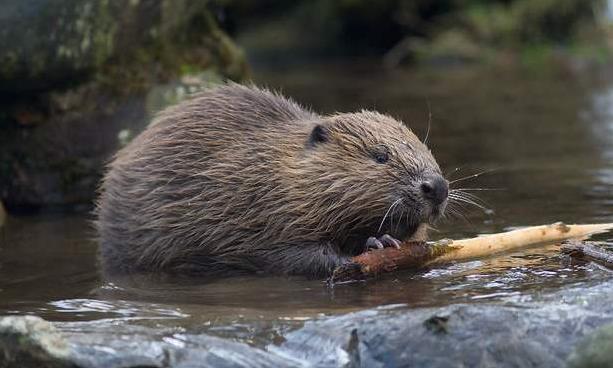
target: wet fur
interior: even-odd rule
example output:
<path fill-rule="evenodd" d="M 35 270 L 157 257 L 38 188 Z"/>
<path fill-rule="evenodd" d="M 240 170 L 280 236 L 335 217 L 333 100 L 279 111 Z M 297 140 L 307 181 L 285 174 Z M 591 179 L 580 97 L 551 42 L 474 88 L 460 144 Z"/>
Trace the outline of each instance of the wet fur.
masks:
<path fill-rule="evenodd" d="M 352 256 L 362 252 L 364 242 L 369 236 L 387 232 L 398 238 L 410 236 L 421 222 L 427 221 L 426 205 L 415 190 L 416 184 L 423 175 L 440 172 L 438 165 L 428 150 L 404 124 L 388 116 L 370 111 L 322 116 L 306 110 L 290 100 L 265 90 L 233 84 L 210 90 L 161 113 L 151 125 L 116 155 L 103 181 L 96 211 L 102 266 L 110 272 L 156 271 L 199 273 L 255 272 L 281 274 L 295 274 L 317 277 L 328 275 L 334 268 Z M 402 196 L 403 201 L 394 215 L 381 223 L 391 204 Z M 372 158 L 383 148 L 390 152 L 389 162 L 382 164 Z"/>

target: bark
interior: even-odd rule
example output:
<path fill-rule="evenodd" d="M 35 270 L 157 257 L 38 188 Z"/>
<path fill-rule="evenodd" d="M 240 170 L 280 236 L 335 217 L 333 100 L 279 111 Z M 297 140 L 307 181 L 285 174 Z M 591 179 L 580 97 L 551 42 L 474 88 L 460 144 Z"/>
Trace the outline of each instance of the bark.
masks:
<path fill-rule="evenodd" d="M 399 249 L 391 248 L 370 251 L 352 258 L 350 262 L 338 267 L 327 281 L 329 285 L 363 280 L 400 269 L 417 269 L 433 265 L 442 264 L 484 257 L 534 246 L 556 243 L 569 239 L 584 238 L 596 233 L 605 232 L 613 228 L 613 224 L 591 224 L 569 225 L 560 222 L 549 225 L 534 226 L 502 233 L 486 235 L 473 238 L 458 240 L 450 240 L 446 239 L 435 242 L 404 242 Z"/>

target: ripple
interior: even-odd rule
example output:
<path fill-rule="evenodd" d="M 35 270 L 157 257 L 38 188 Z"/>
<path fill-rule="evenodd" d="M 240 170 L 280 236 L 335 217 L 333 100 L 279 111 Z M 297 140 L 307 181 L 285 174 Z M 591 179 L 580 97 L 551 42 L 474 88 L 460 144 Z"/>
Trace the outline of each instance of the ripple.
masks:
<path fill-rule="evenodd" d="M 115 301 L 91 299 L 68 299 L 64 300 L 53 301 L 48 303 L 56 313 L 71 313 L 83 316 L 89 314 L 99 316 L 100 314 L 125 318 L 141 318 L 145 319 L 164 318 L 186 318 L 190 316 L 182 312 L 177 308 L 171 308 L 158 304 L 121 301 Z"/>

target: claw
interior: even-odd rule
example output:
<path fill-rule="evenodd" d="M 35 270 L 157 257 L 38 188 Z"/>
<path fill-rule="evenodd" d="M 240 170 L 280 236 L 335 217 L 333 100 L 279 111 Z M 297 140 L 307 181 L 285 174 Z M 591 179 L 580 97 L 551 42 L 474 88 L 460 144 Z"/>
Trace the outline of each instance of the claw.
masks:
<path fill-rule="evenodd" d="M 393 247 L 397 249 L 401 248 L 400 247 L 400 241 L 387 234 L 384 234 L 380 239 L 380 240 L 386 248 L 387 247 Z"/>
<path fill-rule="evenodd" d="M 382 249 L 386 247 L 391 247 L 399 249 L 401 242 L 398 240 L 387 234 L 385 234 L 379 238 L 373 237 L 369 237 L 365 244 L 365 251 L 376 249 Z"/>
<path fill-rule="evenodd" d="M 368 249 L 383 249 L 384 247 L 383 243 L 378 239 L 375 237 L 369 237 L 366 242 L 365 247 Z"/>

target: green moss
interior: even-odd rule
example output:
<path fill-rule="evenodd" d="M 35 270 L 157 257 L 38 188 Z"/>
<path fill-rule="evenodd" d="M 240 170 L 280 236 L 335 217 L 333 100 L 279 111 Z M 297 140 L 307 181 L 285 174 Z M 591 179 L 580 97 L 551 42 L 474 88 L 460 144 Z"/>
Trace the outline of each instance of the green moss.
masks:
<path fill-rule="evenodd" d="M 16 18 L 15 24 L 27 23 L 33 26 L 26 29 L 9 28 L 12 37 L 0 29 L 0 49 L 0 89 L 14 93 L 16 102 L 10 100 L 0 114 L 0 191 L 6 203 L 11 205 L 36 206 L 48 204 L 88 202 L 94 194 L 101 169 L 100 164 L 107 155 L 97 143 L 90 149 L 79 142 L 81 134 L 65 134 L 64 128 L 88 132 L 83 139 L 93 139 L 90 132 L 96 123 L 114 119 L 113 124 L 98 129 L 115 129 L 118 123 L 137 130 L 151 114 L 212 83 L 218 83 L 228 78 L 241 81 L 246 75 L 246 62 L 242 53 L 216 24 L 206 2 L 194 2 L 186 0 L 165 0 L 161 2 L 91 0 L 18 2 L 11 16 Z M 105 150 L 114 149 L 116 143 L 126 144 L 133 134 L 124 129 L 115 142 L 101 142 Z M 28 6 L 38 6 L 37 12 L 25 12 Z M 125 109 L 130 109 L 130 118 L 126 117 Z M 27 13 L 33 19 L 21 19 Z"/>
<path fill-rule="evenodd" d="M 206 70 L 192 70 L 192 73 L 184 74 L 179 81 L 174 82 L 163 85 L 159 85 L 150 90 L 147 94 L 146 99 L 146 110 L 149 115 L 153 115 L 168 106 L 175 104 L 190 95 L 224 82 L 224 78 L 217 72 L 211 69 Z"/>
<path fill-rule="evenodd" d="M 483 47 L 475 43 L 471 37 L 464 31 L 460 29 L 454 29 L 442 33 L 429 42 L 415 45 L 414 51 L 416 54 L 417 61 L 426 62 L 437 60 L 451 62 L 456 61 L 480 61 L 485 57 L 486 53 Z"/>
<path fill-rule="evenodd" d="M 152 22 L 149 29 L 144 30 L 145 40 L 137 48 L 115 55 L 96 73 L 96 79 L 102 86 L 120 94 L 146 91 L 155 84 L 172 80 L 178 76 L 198 74 L 208 70 L 213 71 L 222 77 L 237 80 L 245 78 L 248 72 L 244 55 L 240 49 L 221 31 L 207 9 L 200 4 L 181 2 L 163 2 L 161 6 L 160 23 Z"/>
<path fill-rule="evenodd" d="M 282 15 L 255 28 L 260 31 L 256 36 L 251 31 L 242 39 L 257 52 L 268 54 L 291 53 L 299 56 L 348 56 L 369 54 L 393 59 L 400 55 L 409 61 L 427 61 L 449 57 L 479 62 L 500 60 L 506 62 L 519 60 L 531 64 L 540 57 L 539 53 L 532 50 L 537 45 L 548 46 L 551 50 L 567 48 L 577 42 L 576 35 L 584 28 L 598 29 L 600 25 L 598 19 L 606 4 L 605 0 L 493 0 L 446 0 L 442 1 L 426 0 L 407 1 L 395 0 L 370 1 L 366 0 L 346 0 L 338 1 L 317 0 L 293 2 L 293 8 L 286 2 L 277 1 L 267 2 L 267 7 L 259 7 L 247 2 L 229 1 L 231 7 L 240 14 L 242 5 L 243 18 L 236 21 L 239 26 L 241 21 L 252 21 L 254 12 L 261 11 L 256 16 L 267 16 L 263 9 L 274 8 L 278 13 L 283 7 L 287 8 Z M 606 36 L 593 31 L 591 40 L 583 40 L 587 44 Z M 449 42 L 454 36 L 460 41 L 456 44 Z"/>
<path fill-rule="evenodd" d="M 513 38 L 517 28 L 517 20 L 505 5 L 501 4 L 493 4 L 487 7 L 482 5 L 469 7 L 463 16 L 469 32 L 476 41 L 483 41 L 490 44 L 499 43 L 505 44 L 508 47 L 514 43 Z"/>
<path fill-rule="evenodd" d="M 180 65 L 179 70 L 180 75 L 184 75 L 197 74 L 201 69 L 198 65 L 187 63 L 183 63 L 185 64 Z"/>
<path fill-rule="evenodd" d="M 545 44 L 531 44 L 523 47 L 520 51 L 520 58 L 522 65 L 535 68 L 545 65 L 549 64 L 552 59 L 553 55 L 553 50 L 549 45 Z"/>
<path fill-rule="evenodd" d="M 232 40 L 224 33 L 218 30 L 212 33 L 219 45 L 219 59 L 217 60 L 219 64 L 223 68 L 224 72 L 223 74 L 228 78 L 238 80 L 246 78 L 250 73 L 248 65 L 245 61 L 245 56 L 243 50 L 236 46 Z"/>
<path fill-rule="evenodd" d="M 115 90 L 120 85 L 126 85 L 128 91 L 143 90 L 153 81 L 170 79 L 182 73 L 181 66 L 187 64 L 197 65 L 196 69 L 217 68 L 220 74 L 236 80 L 245 76 L 245 60 L 243 55 L 219 28 L 205 2 L 194 2 L 183 0 L 167 0 L 155 4 L 137 1 L 84 0 L 77 2 L 73 1 L 43 2 L 38 5 L 20 4 L 6 17 L 15 18 L 15 26 L 0 34 L 0 82 L 12 81 L 17 85 L 25 86 L 30 80 L 36 88 L 54 88 L 58 81 L 75 85 L 83 81 L 92 79 L 103 82 L 103 86 L 110 86 Z M 32 24 L 28 28 L 17 30 L 17 25 L 23 23 Z M 32 14 L 25 21 L 19 17 L 22 13 Z M 38 6 L 37 12 L 26 12 L 31 6 Z"/>
<path fill-rule="evenodd" d="M 581 341 L 570 355 L 568 361 L 568 366 L 572 368 L 609 367 L 613 359 L 613 352 L 610 347 L 613 346 L 613 325 L 608 325 L 603 327 L 602 327 Z"/>
<path fill-rule="evenodd" d="M 570 51 L 572 55 L 575 55 L 582 59 L 586 60 L 587 59 L 592 60 L 598 64 L 602 65 L 606 65 L 611 59 L 611 50 L 607 45 L 601 44 L 576 43 L 576 44 L 571 45 Z"/>
<path fill-rule="evenodd" d="M 110 11 L 109 6 L 107 1 L 99 1 L 97 15 L 103 25 L 95 28 L 89 37 L 93 50 L 94 65 L 100 66 L 115 52 L 114 47 L 114 39 L 117 35 L 118 22 L 113 20 L 113 16 Z"/>

